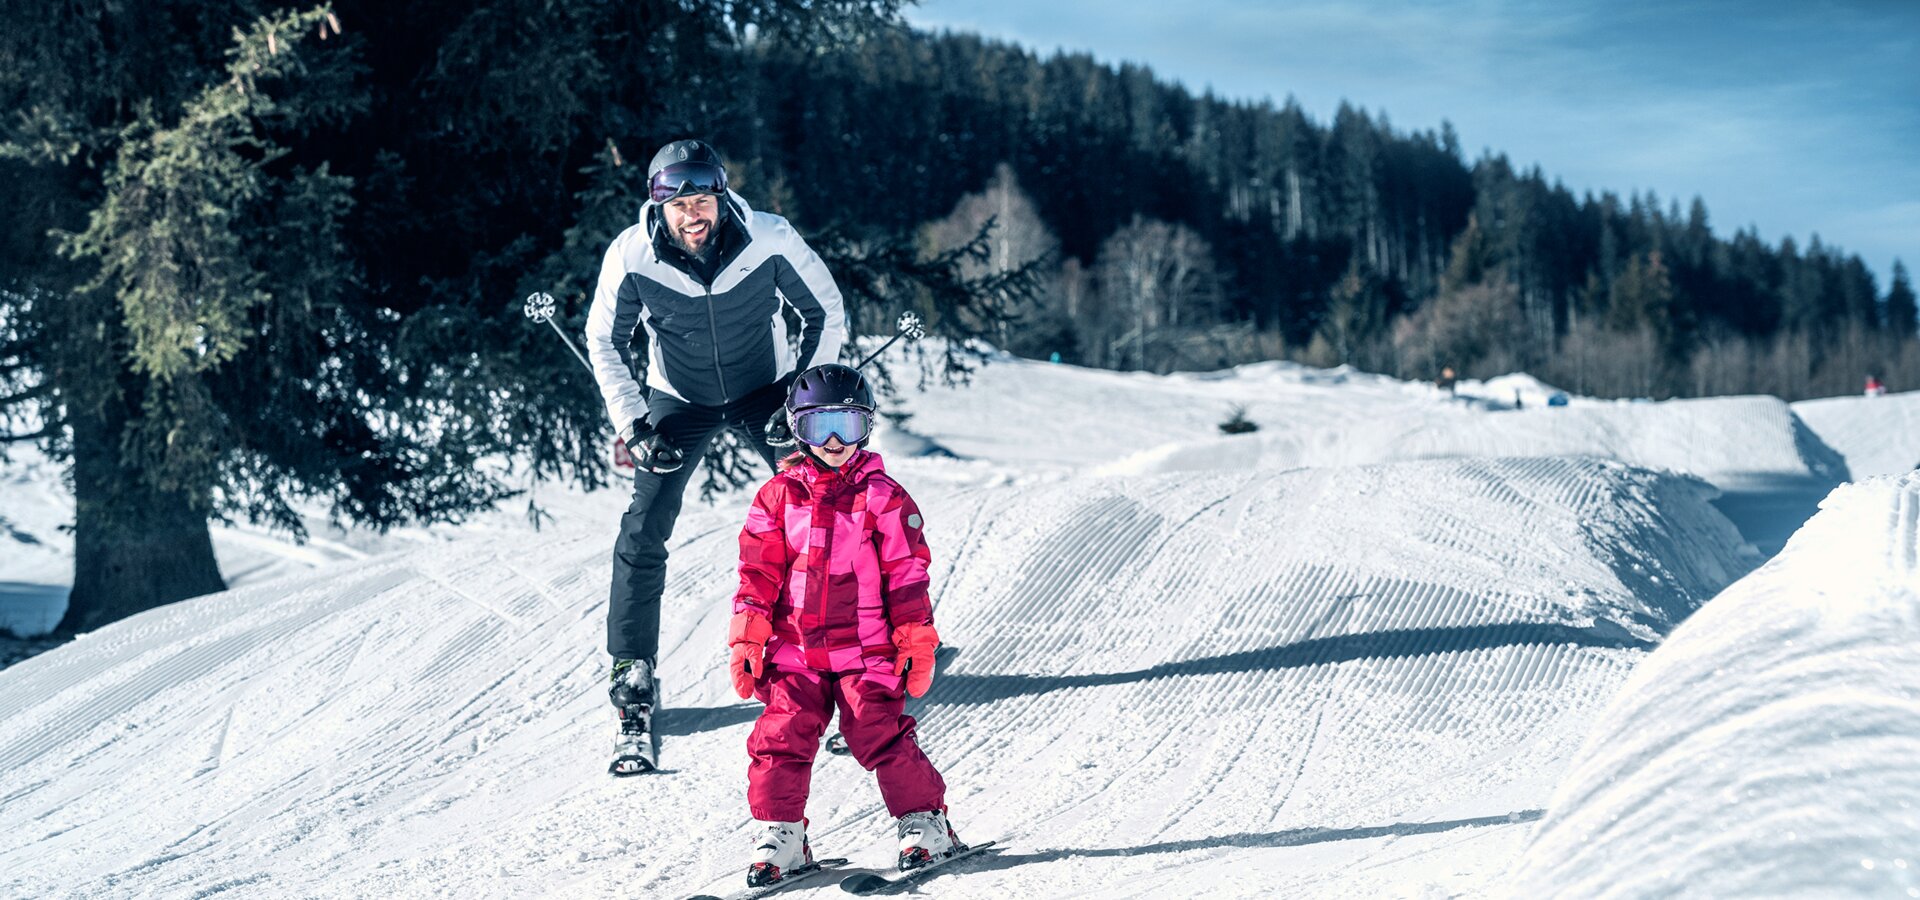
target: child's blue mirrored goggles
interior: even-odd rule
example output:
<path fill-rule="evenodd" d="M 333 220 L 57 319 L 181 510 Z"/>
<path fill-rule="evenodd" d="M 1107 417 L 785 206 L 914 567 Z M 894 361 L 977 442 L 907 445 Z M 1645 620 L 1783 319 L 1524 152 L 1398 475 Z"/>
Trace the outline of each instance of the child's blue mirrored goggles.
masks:
<path fill-rule="evenodd" d="M 870 436 L 873 412 L 855 407 L 814 407 L 792 415 L 793 433 L 798 440 L 810 446 L 822 446 L 836 436 L 845 445 L 856 444 Z"/>

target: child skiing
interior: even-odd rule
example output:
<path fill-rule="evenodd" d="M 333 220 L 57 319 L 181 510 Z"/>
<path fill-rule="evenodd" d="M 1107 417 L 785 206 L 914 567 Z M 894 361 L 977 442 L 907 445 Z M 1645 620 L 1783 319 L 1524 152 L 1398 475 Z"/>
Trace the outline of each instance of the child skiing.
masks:
<path fill-rule="evenodd" d="M 804 815 L 815 753 L 836 707 L 847 748 L 863 767 L 874 772 L 889 812 L 896 817 L 900 869 L 912 869 L 964 850 L 946 819 L 943 779 L 915 741 L 915 720 L 903 712 L 904 691 L 920 698 L 930 686 L 938 636 L 933 626 L 922 519 L 912 499 L 884 470 L 880 456 L 866 449 L 875 406 L 871 387 L 857 369 L 830 363 L 801 372 L 788 393 L 787 423 L 801 447 L 758 492 L 741 535 L 740 581 L 729 631 L 731 677 L 739 697 L 755 696 L 766 705 L 749 738 L 748 800 L 758 839 L 748 871 L 749 886 L 768 885 L 813 862 Z"/>

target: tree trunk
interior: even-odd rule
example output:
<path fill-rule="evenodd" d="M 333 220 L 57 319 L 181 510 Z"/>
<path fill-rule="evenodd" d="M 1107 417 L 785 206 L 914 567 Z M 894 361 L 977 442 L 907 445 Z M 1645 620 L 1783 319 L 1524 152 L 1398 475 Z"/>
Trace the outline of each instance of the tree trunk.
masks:
<path fill-rule="evenodd" d="M 156 606 L 226 589 L 213 554 L 206 513 L 195 509 L 185 494 L 155 490 L 122 462 L 119 437 L 126 420 L 113 412 L 77 413 L 70 410 L 74 450 L 73 471 L 76 508 L 74 582 L 67 609 L 57 629 L 63 632 L 85 632 Z"/>

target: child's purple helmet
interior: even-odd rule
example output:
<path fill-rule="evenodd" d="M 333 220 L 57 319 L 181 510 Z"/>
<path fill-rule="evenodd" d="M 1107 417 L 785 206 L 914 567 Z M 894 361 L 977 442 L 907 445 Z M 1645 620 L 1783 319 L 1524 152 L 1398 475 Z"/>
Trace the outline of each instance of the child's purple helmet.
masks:
<path fill-rule="evenodd" d="M 858 370 L 835 362 L 812 367 L 800 373 L 790 389 L 786 405 L 790 411 L 796 413 L 811 408 L 826 406 L 852 407 L 871 412 L 875 409 L 874 395 L 870 385 Z"/>
<path fill-rule="evenodd" d="M 875 404 L 871 387 L 857 369 L 838 364 L 824 364 L 807 369 L 798 375 L 789 392 L 787 403 L 789 421 L 792 432 L 799 441 L 812 447 L 822 446 L 835 436 L 845 445 L 864 445 L 870 435 Z"/>

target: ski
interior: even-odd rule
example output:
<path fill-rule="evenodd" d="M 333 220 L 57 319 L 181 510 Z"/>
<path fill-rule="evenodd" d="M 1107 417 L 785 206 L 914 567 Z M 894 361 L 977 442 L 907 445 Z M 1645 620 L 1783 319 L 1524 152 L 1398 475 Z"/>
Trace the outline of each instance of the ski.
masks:
<path fill-rule="evenodd" d="M 629 736 L 624 734 L 617 743 L 615 757 L 609 767 L 609 773 L 616 777 L 627 777 L 659 771 L 658 766 L 658 746 L 652 735 L 648 733 Z"/>
<path fill-rule="evenodd" d="M 862 896 L 888 892 L 918 881 L 954 862 L 980 854 L 995 847 L 997 841 L 988 841 L 969 846 L 910 870 L 881 873 L 861 873 L 847 876 L 840 883 L 841 888 L 846 892 Z"/>
<path fill-rule="evenodd" d="M 704 894 L 692 896 L 689 900 L 750 900 L 761 897 L 792 887 L 813 877 L 848 865 L 849 860 L 845 858 L 830 858 L 819 860 L 788 873 L 778 881 L 758 887 L 750 887 L 723 897 Z"/>

